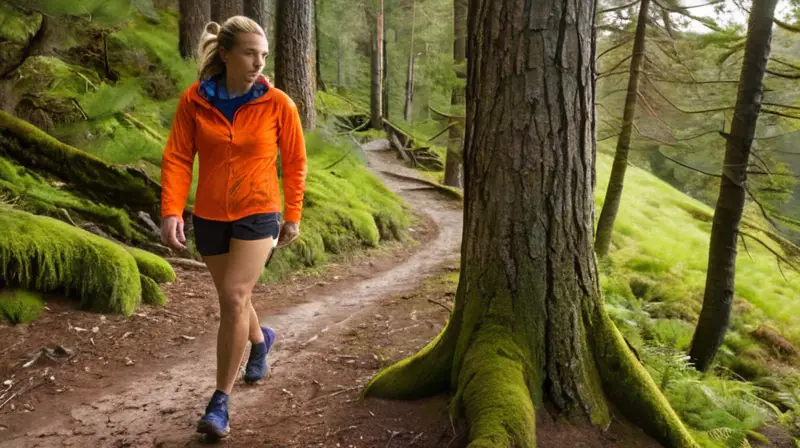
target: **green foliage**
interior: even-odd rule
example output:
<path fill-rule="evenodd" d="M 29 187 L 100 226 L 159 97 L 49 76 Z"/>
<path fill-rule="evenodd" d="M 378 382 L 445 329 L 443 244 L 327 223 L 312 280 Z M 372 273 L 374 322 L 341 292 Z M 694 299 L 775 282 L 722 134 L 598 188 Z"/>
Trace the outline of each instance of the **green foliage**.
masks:
<path fill-rule="evenodd" d="M 44 309 L 44 301 L 39 293 L 25 290 L 19 290 L 2 289 L 0 292 L 0 317 L 2 317 L 9 323 L 13 325 L 32 322 Z"/>
<path fill-rule="evenodd" d="M 51 16 L 61 17 L 74 15 L 75 16 L 84 16 L 88 18 L 93 22 L 100 26 L 113 26 L 126 19 L 131 12 L 131 0 L 82 0 L 78 2 L 66 0 L 28 0 L 26 3 L 27 6 L 41 11 Z"/>
<path fill-rule="evenodd" d="M 19 44 L 26 44 L 36 33 L 40 26 L 42 19 L 41 15 L 33 13 L 28 14 L 15 7 L 10 3 L 0 2 L 0 41 L 6 42 L 5 47 L 8 43 Z M 1 55 L 3 50 L 0 50 Z"/>
<path fill-rule="evenodd" d="M 0 211 L 0 265 L 0 278 L 10 284 L 43 292 L 60 292 L 79 299 L 81 307 L 98 311 L 130 315 L 141 300 L 141 285 L 135 259 L 122 247 L 102 238 L 54 219 L 3 207 Z"/>
<path fill-rule="evenodd" d="M 176 275 L 171 265 L 158 255 L 139 249 L 132 247 L 128 247 L 127 249 L 135 259 L 139 270 L 142 276 L 148 277 L 158 283 L 171 282 L 176 279 Z"/>

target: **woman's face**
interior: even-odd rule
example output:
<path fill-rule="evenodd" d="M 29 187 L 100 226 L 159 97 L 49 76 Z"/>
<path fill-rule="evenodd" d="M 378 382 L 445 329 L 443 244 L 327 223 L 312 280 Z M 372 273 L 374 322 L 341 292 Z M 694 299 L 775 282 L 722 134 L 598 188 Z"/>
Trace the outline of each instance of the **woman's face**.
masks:
<path fill-rule="evenodd" d="M 241 82 L 249 85 L 253 84 L 263 69 L 268 52 L 268 45 L 265 37 L 257 33 L 239 33 L 237 36 L 237 43 L 229 52 L 224 49 L 220 50 L 222 58 L 226 65 L 226 75 L 230 81 L 234 81 Z"/>

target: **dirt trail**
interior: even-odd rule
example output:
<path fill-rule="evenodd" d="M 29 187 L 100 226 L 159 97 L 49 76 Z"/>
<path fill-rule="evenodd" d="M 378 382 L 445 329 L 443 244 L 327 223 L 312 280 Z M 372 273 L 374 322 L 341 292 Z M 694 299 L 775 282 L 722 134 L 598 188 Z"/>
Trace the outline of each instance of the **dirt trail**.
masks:
<path fill-rule="evenodd" d="M 26 415 L 27 424 L 19 425 L 19 418 L 11 420 L 10 430 L 0 433 L 0 447 L 91 446 L 184 446 L 197 443 L 194 424 L 214 386 L 215 365 L 214 330 L 185 347 L 183 355 L 169 362 L 155 363 L 140 371 L 123 384 L 114 381 L 76 400 L 55 395 L 39 405 L 37 411 Z M 335 334 L 340 336 L 352 333 L 357 320 L 374 315 L 375 301 L 418 289 L 424 280 L 437 273 L 445 262 L 458 259 L 462 227 L 462 214 L 459 203 L 445 199 L 435 192 L 418 190 L 419 184 L 388 177 L 383 179 L 389 187 L 435 224 L 435 238 L 420 247 L 409 258 L 370 278 L 341 283 L 332 287 L 322 284 L 308 290 L 298 306 L 282 309 L 272 314 L 261 314 L 263 322 L 277 330 L 278 341 L 271 356 L 273 375 L 254 389 L 238 382 L 232 396 L 232 427 L 242 434 L 254 434 L 242 416 L 238 423 L 235 416 L 247 414 L 242 410 L 262 406 L 266 398 L 274 402 L 277 396 L 295 395 L 281 385 L 316 368 L 322 361 L 316 345 Z M 370 165 L 377 171 L 394 169 L 393 155 L 382 150 L 383 142 L 365 147 Z M 311 395 L 324 391 L 322 381 L 313 380 Z M 428 324 L 430 335 L 439 330 Z M 340 348 L 329 346 L 334 352 Z"/>

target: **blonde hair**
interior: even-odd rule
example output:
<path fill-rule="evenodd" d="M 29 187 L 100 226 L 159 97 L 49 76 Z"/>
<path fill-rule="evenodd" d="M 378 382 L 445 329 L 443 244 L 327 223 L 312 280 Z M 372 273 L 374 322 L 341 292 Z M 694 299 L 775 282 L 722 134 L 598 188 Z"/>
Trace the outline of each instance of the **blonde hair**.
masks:
<path fill-rule="evenodd" d="M 218 49 L 223 48 L 227 51 L 232 50 L 236 44 L 238 33 L 256 33 L 266 37 L 264 30 L 258 23 L 245 16 L 233 16 L 226 20 L 221 26 L 215 22 L 209 22 L 206 26 L 200 40 L 199 48 L 200 62 L 198 72 L 200 80 L 212 77 L 225 71 L 225 64 Z"/>

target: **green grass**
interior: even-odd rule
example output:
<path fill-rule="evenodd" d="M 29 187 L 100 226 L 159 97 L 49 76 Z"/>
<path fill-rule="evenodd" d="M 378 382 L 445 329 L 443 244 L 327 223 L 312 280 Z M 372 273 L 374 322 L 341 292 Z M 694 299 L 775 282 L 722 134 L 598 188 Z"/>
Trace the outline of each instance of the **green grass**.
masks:
<path fill-rule="evenodd" d="M 712 209 L 685 195 L 643 170 L 631 166 L 627 172 L 625 188 L 612 242 L 613 246 L 609 260 L 602 264 L 602 272 L 626 278 L 646 277 L 653 285 L 643 299 L 649 301 L 683 304 L 686 309 L 700 310 L 697 306 L 702 300 L 707 264 Z M 751 330 L 765 319 L 774 325 L 794 344 L 800 346 L 800 275 L 783 265 L 784 278 L 779 269 L 774 255 L 752 240 L 747 243 L 749 254 L 740 243 L 737 264 L 735 293 L 737 304 L 749 303 L 753 307 L 738 307 L 734 314 L 734 325 Z M 598 183 L 596 191 L 598 210 L 602 205 L 612 158 L 600 153 L 597 160 Z M 747 229 L 769 244 L 774 250 L 781 251 L 780 247 L 758 231 Z"/>

